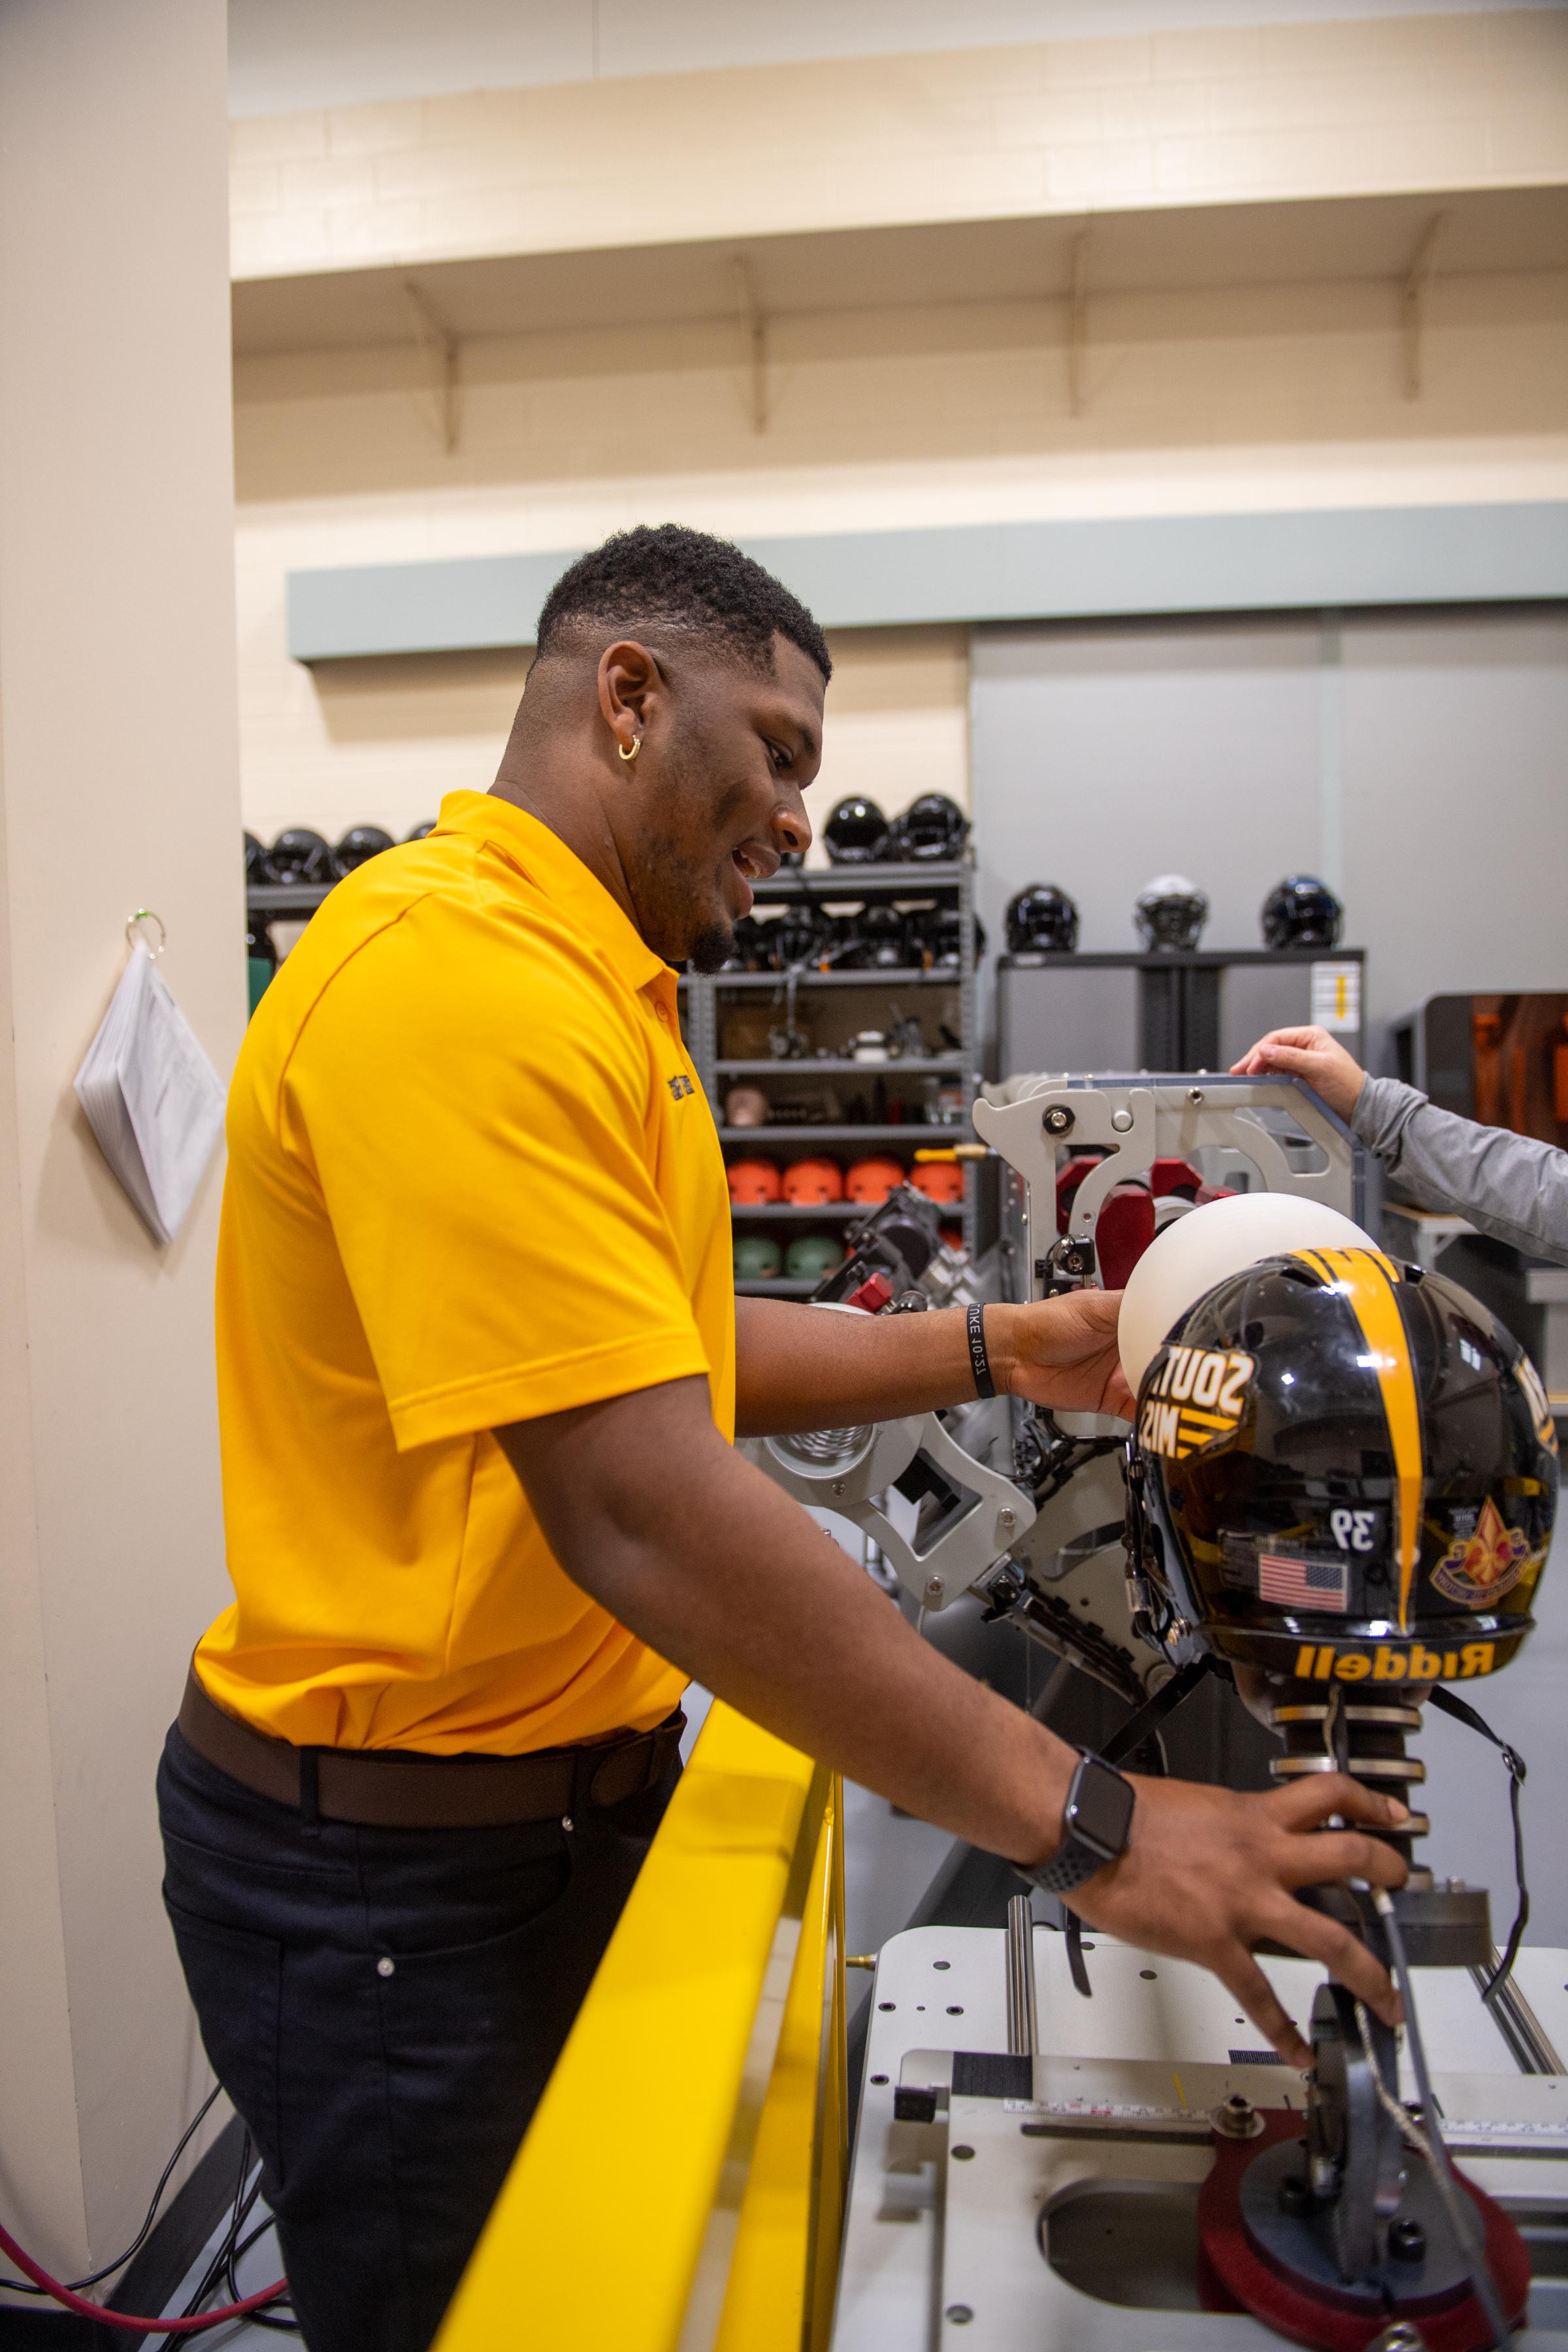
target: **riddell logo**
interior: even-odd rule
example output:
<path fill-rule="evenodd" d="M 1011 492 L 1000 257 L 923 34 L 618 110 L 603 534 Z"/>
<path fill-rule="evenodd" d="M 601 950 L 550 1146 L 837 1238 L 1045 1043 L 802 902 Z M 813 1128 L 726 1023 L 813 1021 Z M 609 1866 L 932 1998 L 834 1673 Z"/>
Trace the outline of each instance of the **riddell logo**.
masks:
<path fill-rule="evenodd" d="M 677 1102 L 694 1094 L 695 1088 L 692 1080 L 682 1073 L 669 1077 L 667 1082 L 673 1099 Z"/>
<path fill-rule="evenodd" d="M 1491 1642 L 1475 1642 L 1438 1652 L 1416 1642 L 1407 1647 L 1379 1644 L 1374 1651 L 1336 1652 L 1332 1647 L 1310 1644 L 1300 1645 L 1294 1672 L 1298 1679 L 1425 1683 L 1482 1676 L 1494 1671 L 1496 1644 Z"/>

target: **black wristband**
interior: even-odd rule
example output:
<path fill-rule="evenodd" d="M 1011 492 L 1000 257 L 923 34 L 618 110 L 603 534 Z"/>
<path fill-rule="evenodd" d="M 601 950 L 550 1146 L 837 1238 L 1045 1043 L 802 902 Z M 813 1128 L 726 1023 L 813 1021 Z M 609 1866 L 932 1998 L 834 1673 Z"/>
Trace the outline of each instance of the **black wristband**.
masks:
<path fill-rule="evenodd" d="M 990 1366 L 984 1328 L 984 1307 L 978 1303 L 968 1307 L 966 1328 L 971 1367 L 977 1396 L 983 1400 L 995 1397 L 996 1390 Z"/>

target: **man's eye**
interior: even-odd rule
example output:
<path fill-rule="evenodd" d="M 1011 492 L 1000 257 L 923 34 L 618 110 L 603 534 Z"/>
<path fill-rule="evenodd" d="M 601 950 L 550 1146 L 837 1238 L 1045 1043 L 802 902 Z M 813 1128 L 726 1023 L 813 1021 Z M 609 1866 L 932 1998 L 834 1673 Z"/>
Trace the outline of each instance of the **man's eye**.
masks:
<path fill-rule="evenodd" d="M 775 772 L 782 772 L 792 764 L 792 756 L 786 749 L 779 744 L 771 742 L 768 746 Z"/>

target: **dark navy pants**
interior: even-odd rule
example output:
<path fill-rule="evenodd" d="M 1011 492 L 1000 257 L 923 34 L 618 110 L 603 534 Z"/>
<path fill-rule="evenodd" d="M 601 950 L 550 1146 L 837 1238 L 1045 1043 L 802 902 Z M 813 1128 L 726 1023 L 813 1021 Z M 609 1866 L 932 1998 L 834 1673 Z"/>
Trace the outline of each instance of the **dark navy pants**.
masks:
<path fill-rule="evenodd" d="M 172 1727 L 157 1778 L 165 1859 L 164 1898 L 209 2060 L 257 2147 L 308 2352 L 424 2352 L 438 2325 L 599 1961 L 679 1775 L 678 1766 L 660 1789 L 597 1812 L 579 1803 L 570 1820 L 487 1830 L 372 1830 L 318 1821 L 250 1791 L 206 1762 Z"/>

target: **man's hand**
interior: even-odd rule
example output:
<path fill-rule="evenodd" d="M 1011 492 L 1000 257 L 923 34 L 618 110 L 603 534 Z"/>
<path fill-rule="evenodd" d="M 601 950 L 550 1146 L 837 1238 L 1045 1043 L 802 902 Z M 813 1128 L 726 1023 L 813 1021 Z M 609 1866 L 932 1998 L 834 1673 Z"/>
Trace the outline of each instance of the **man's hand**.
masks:
<path fill-rule="evenodd" d="M 1336 1115 L 1348 1124 L 1364 1082 L 1364 1072 L 1346 1049 L 1328 1031 L 1317 1026 L 1280 1028 L 1264 1036 L 1232 1068 L 1231 1075 L 1253 1076 L 1287 1075 L 1305 1080 Z"/>
<path fill-rule="evenodd" d="M 1348 1929 L 1292 1898 L 1300 1887 L 1352 1877 L 1392 1888 L 1404 1883 L 1407 1866 L 1391 1846 L 1357 1830 L 1324 1830 L 1331 1816 L 1386 1828 L 1405 1818 L 1400 1804 L 1335 1773 L 1258 1796 L 1161 1780 L 1134 1779 L 1138 1798 L 1128 1850 L 1067 1898 L 1084 1920 L 1129 1942 L 1202 1964 L 1216 1975 L 1288 2064 L 1305 2069 L 1311 2055 L 1250 1950 L 1264 1938 L 1321 1963 L 1389 2025 L 1400 2021 L 1398 2000 L 1384 1971 L 1365 1945 Z"/>
<path fill-rule="evenodd" d="M 997 1323 L 1006 1352 L 998 1362 L 999 1348 L 990 1341 L 994 1377 L 999 1389 L 1044 1407 L 1133 1418 L 1134 1401 L 1122 1372 L 1116 1340 L 1121 1293 L 1085 1289 L 1024 1307 L 994 1311 L 987 1316 L 988 1343 L 992 1322 Z"/>
<path fill-rule="evenodd" d="M 713 1424 L 706 1381 L 690 1378 L 497 1431 L 562 1570 L 626 1627 L 763 1727 L 902 1808 L 1008 1860 L 1035 1864 L 1057 1851 L 1076 1754 L 1043 1726 L 924 1644 L 862 1570 L 783 1492 L 724 1443 Z M 1306 1884 L 1353 1875 L 1390 1886 L 1403 1882 L 1405 1864 L 1391 1848 L 1357 1832 L 1321 1832 L 1329 1814 L 1391 1828 L 1403 1817 L 1397 1804 L 1335 1775 L 1304 1786 L 1249 1796 L 1174 1781 L 1139 1780 L 1130 1849 L 1071 1895 L 1083 1917 L 1131 1943 L 1210 1967 L 1289 2062 L 1303 2063 L 1303 2047 L 1247 1948 L 1260 1936 L 1323 1961 L 1385 2020 L 1398 2015 L 1392 1986 L 1373 1958 L 1342 1928 L 1291 1900 Z"/>

